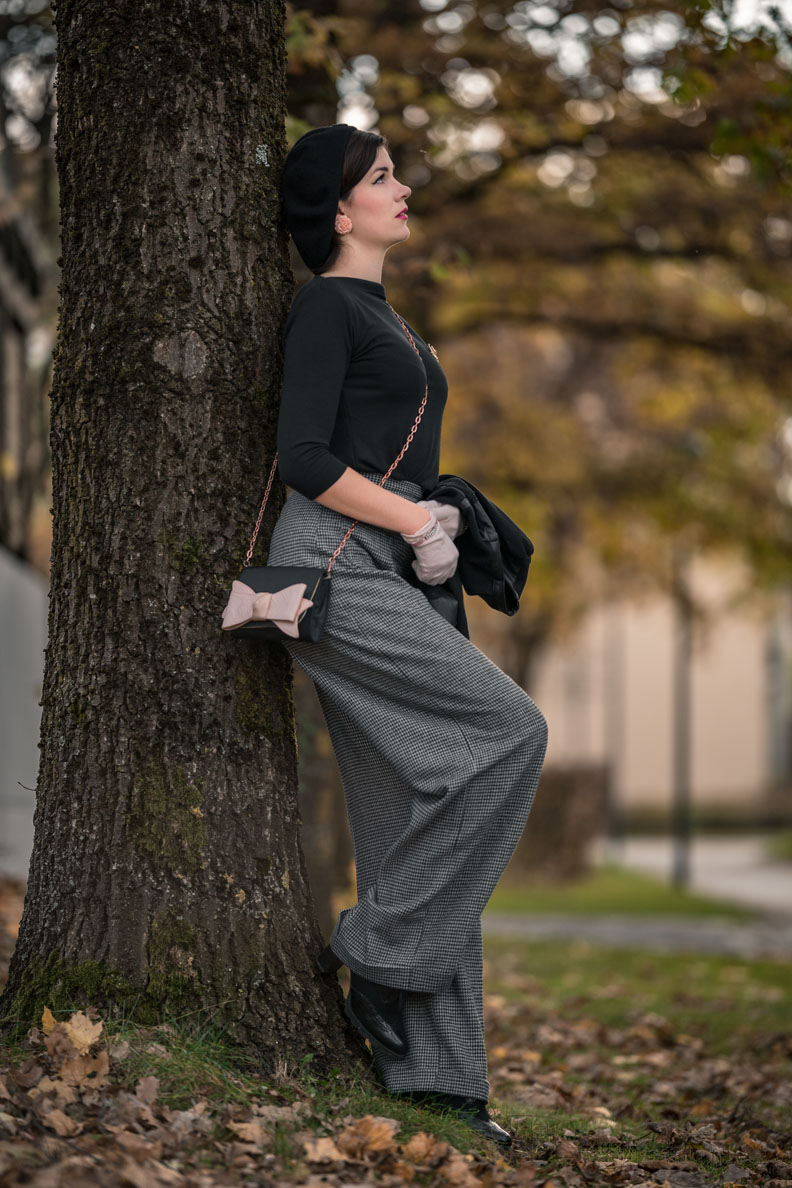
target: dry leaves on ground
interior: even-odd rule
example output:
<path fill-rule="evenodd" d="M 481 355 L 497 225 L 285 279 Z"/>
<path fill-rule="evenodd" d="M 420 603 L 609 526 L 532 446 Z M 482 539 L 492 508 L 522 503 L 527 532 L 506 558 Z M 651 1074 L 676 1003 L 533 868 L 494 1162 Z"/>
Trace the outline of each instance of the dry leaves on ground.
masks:
<path fill-rule="evenodd" d="M 242 1183 L 245 1176 L 266 1174 L 258 1183 L 356 1183 L 374 1177 L 379 1185 L 410 1182 L 423 1172 L 431 1172 L 431 1182 L 468 1188 L 521 1181 L 500 1178 L 509 1171 L 506 1163 L 466 1154 L 422 1131 L 403 1144 L 397 1140 L 400 1123 L 393 1118 L 344 1114 L 329 1122 L 314 1112 L 310 1100 L 287 1101 L 276 1089 L 269 1092 L 274 1101 L 213 1106 L 205 1099 L 198 1099 L 189 1110 L 175 1110 L 158 1100 L 159 1080 L 154 1076 L 140 1077 L 132 1092 L 112 1076 L 131 1052 L 128 1041 L 108 1044 L 101 1021 L 91 1009 L 56 1022 L 50 1011 L 45 1009 L 40 1026 L 31 1029 L 26 1040 L 31 1054 L 19 1065 L 0 1074 L 0 1183 L 6 1188 L 24 1184 L 36 1188 L 79 1188 L 83 1185 L 131 1185 L 135 1188 L 205 1188 Z M 294 1179 L 286 1174 L 275 1127 L 287 1133 L 299 1171 Z"/>
<path fill-rule="evenodd" d="M 271 1086 L 264 1100 L 217 1102 L 198 1095 L 186 1109 L 174 1109 L 160 1099 L 157 1076 L 132 1077 L 126 1070 L 134 1047 L 167 1059 L 161 1029 L 139 1029 L 129 1041 L 108 1040 L 102 1021 L 91 1008 L 57 1021 L 48 1009 L 27 1037 L 28 1056 L 14 1068 L 0 1068 L 0 1188 L 81 1188 L 91 1186 L 205 1188 L 252 1183 L 264 1188 L 300 1183 L 316 1188 L 357 1184 L 393 1188 L 406 1183 L 428 1188 L 593 1188 L 603 1185 L 655 1188 L 792 1188 L 792 1037 L 787 1029 L 728 1060 L 657 1014 L 636 1014 L 615 1028 L 583 1014 L 583 1004 L 554 1012 L 541 1003 L 489 994 L 486 1003 L 489 1067 L 493 1098 L 519 1109 L 509 1128 L 518 1132 L 513 1149 L 484 1156 L 462 1151 L 425 1130 L 402 1137 L 397 1118 L 351 1112 L 349 1098 L 327 1104 L 292 1083 L 284 1090 Z M 0 937 L 12 938 L 6 924 L 21 907 L 0 897 L 0 910 L 7 909 Z M 427 1114 L 427 1127 L 435 1128 L 438 1117 Z"/>

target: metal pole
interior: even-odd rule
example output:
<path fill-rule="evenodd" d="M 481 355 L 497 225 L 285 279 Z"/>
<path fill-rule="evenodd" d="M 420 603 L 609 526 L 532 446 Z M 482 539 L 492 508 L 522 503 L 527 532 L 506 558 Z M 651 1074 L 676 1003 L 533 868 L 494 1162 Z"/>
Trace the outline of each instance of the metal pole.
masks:
<path fill-rule="evenodd" d="M 622 604 L 614 599 L 608 605 L 605 611 L 604 634 L 604 722 L 606 759 L 608 764 L 606 814 L 607 853 L 610 861 L 617 862 L 623 857 L 624 843 L 624 829 L 621 780 L 623 769 L 625 722 L 625 655 Z"/>
<path fill-rule="evenodd" d="M 685 889 L 690 884 L 691 810 L 691 677 L 692 619 L 688 579 L 687 552 L 682 544 L 674 542 L 672 555 L 673 575 L 672 582 L 675 623 L 673 678 L 672 750 L 673 756 L 673 866 L 672 881 L 675 886 Z"/>

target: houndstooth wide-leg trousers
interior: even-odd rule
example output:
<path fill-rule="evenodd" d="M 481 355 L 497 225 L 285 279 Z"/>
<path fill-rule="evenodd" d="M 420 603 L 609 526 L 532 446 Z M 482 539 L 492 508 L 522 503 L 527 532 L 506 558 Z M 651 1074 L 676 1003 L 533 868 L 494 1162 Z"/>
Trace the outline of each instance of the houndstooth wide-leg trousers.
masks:
<path fill-rule="evenodd" d="M 545 717 L 525 691 L 433 608 L 423 593 L 408 580 L 415 553 L 398 533 L 360 521 L 331 570 L 332 589 L 324 636 L 318 643 L 284 638 L 285 647 L 314 683 L 342 777 L 356 861 L 358 903 L 340 913 L 329 943 L 350 969 L 378 983 L 407 990 L 404 1017 L 410 1051 L 402 1059 L 372 1044 L 377 1073 L 388 1091 L 433 1090 L 489 1100 L 483 1018 L 481 913 L 522 834 L 533 801 L 548 743 Z M 292 490 L 271 536 L 269 565 L 325 565 L 349 526 L 350 519 Z M 424 497 L 419 484 L 390 478 L 386 488 L 414 502 Z M 360 471 L 376 483 L 383 475 Z"/>

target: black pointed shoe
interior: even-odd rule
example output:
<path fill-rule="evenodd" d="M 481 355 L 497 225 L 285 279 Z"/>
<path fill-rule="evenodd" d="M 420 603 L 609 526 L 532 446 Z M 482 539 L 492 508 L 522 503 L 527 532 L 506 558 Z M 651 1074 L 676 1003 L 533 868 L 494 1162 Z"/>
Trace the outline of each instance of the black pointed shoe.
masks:
<path fill-rule="evenodd" d="M 460 1114 L 469 1125 L 489 1139 L 504 1146 L 512 1146 L 512 1135 L 499 1125 L 489 1114 L 486 1101 L 467 1096 L 430 1091 L 413 1091 L 406 1093 L 400 1093 L 395 1096 L 409 1098 L 416 1104 L 425 1104 L 440 1109 L 450 1109 Z"/>
<path fill-rule="evenodd" d="M 405 992 L 401 989 L 385 986 L 367 979 L 350 969 L 350 989 L 345 1002 L 345 1014 L 358 1031 L 371 1041 L 378 1043 L 393 1055 L 402 1058 L 408 1053 L 408 1044 L 402 1016 Z M 317 958 L 317 964 L 322 972 L 334 972 L 344 963 L 328 945 Z"/>
<path fill-rule="evenodd" d="M 316 963 L 318 967 L 322 972 L 327 973 L 333 972 L 339 968 L 343 963 L 342 959 L 336 955 L 329 943 L 316 959 Z"/>

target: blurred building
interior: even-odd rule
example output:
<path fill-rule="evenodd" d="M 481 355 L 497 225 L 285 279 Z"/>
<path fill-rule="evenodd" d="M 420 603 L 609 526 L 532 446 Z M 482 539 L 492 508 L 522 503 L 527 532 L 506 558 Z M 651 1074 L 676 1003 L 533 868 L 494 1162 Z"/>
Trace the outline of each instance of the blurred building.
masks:
<path fill-rule="evenodd" d="M 11 175 L 8 146 L 0 147 L 0 543 L 0 637 L 3 641 L 0 668 L 0 869 L 4 874 L 25 877 L 32 843 L 38 761 L 41 686 L 47 623 L 47 571 L 50 552 L 48 402 L 56 297 L 57 269 L 52 252 L 25 200 L 40 177 L 33 156 L 19 158 L 20 177 Z"/>
<path fill-rule="evenodd" d="M 689 719 L 690 785 L 695 818 L 758 822 L 779 814 L 792 820 L 792 776 L 790 752 L 792 669 L 792 593 L 743 599 L 746 575 L 737 563 L 710 559 L 691 566 L 690 578 L 694 596 L 705 615 L 695 624 L 689 657 L 690 707 Z M 549 721 L 548 765 L 608 764 L 613 798 L 634 819 L 666 816 L 671 807 L 675 751 L 674 672 L 678 625 L 675 607 L 669 598 L 655 596 L 594 607 L 573 637 L 548 648 L 538 659 L 530 693 Z M 507 647 L 509 620 L 486 609 L 486 624 L 478 612 L 470 619 L 477 643 L 497 659 L 497 628 L 501 647 Z"/>
<path fill-rule="evenodd" d="M 36 500 L 42 495 L 48 479 L 49 457 L 48 393 L 54 329 L 50 312 L 57 273 L 49 248 L 19 196 L 6 177 L 7 154 L 0 153 L 0 542 L 19 557 L 33 562 L 39 568 L 46 568 L 49 550 L 41 541 L 31 539 L 31 516 Z"/>

